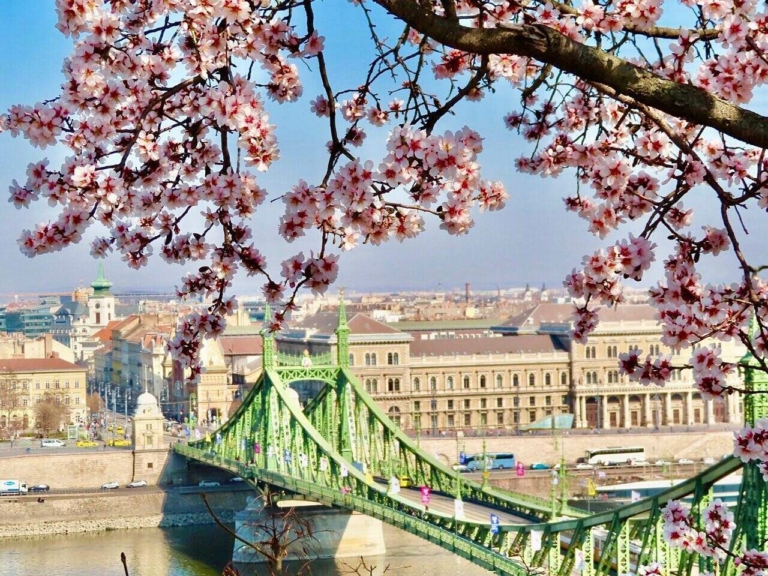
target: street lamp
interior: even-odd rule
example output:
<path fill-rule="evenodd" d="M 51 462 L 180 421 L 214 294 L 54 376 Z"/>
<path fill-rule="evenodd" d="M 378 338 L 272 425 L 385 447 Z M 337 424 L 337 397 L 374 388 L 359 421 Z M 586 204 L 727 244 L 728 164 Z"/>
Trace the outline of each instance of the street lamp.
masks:
<path fill-rule="evenodd" d="M 660 397 L 658 393 L 655 393 L 653 397 L 654 399 L 654 419 L 655 429 L 658 433 L 660 425 Z"/>

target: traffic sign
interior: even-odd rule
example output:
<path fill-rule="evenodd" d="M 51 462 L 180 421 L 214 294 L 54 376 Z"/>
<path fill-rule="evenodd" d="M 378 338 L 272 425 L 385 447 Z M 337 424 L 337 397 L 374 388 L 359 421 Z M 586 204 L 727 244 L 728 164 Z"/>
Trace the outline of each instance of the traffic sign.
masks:
<path fill-rule="evenodd" d="M 498 534 L 500 530 L 499 521 L 499 517 L 495 514 L 490 514 L 490 530 L 492 534 Z"/>

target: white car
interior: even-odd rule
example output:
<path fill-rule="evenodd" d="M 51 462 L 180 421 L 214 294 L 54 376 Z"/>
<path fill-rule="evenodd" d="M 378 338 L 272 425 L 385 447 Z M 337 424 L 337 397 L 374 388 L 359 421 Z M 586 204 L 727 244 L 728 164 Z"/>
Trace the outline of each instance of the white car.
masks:
<path fill-rule="evenodd" d="M 578 470 L 589 470 L 594 469 L 594 465 L 592 464 L 581 462 L 582 463 L 577 463 L 575 467 Z"/>
<path fill-rule="evenodd" d="M 644 467 L 650 465 L 649 462 L 642 460 L 632 460 L 631 465 L 633 467 Z"/>
<path fill-rule="evenodd" d="M 662 459 L 655 461 L 655 463 L 653 463 L 657 466 L 662 466 L 670 464 L 670 462 L 666 460 Z"/>
<path fill-rule="evenodd" d="M 106 483 L 101 486 L 101 489 L 105 490 L 118 489 L 120 484 L 116 481 L 111 481 Z"/>
<path fill-rule="evenodd" d="M 65 447 L 67 443 L 62 440 L 58 439 L 41 439 L 41 447 L 45 448 L 48 447 L 56 448 L 61 447 Z"/>
<path fill-rule="evenodd" d="M 716 459 L 711 457 L 706 457 L 702 459 L 702 463 L 706 465 L 713 465 L 716 463 Z"/>
<path fill-rule="evenodd" d="M 144 480 L 136 480 L 126 485 L 128 486 L 125 487 L 130 488 L 136 488 L 145 487 L 149 484 Z"/>
<path fill-rule="evenodd" d="M 200 487 L 219 487 L 221 483 L 214 481 L 200 481 L 198 485 Z"/>
<path fill-rule="evenodd" d="M 690 459 L 686 458 L 682 458 L 678 460 L 678 464 L 683 465 L 690 465 L 694 464 L 694 461 Z"/>

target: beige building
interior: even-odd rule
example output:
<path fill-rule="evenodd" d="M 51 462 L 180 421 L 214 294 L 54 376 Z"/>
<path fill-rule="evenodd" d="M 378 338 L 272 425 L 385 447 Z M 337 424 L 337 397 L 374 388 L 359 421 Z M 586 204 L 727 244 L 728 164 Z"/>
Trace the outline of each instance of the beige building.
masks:
<path fill-rule="evenodd" d="M 35 427 L 34 406 L 47 395 L 53 396 L 54 400 L 67 408 L 67 418 L 63 424 L 71 423 L 75 424 L 87 422 L 86 392 L 86 369 L 59 358 L 30 359 L 29 358 L 0 359 L 0 429 L 27 430 Z"/>
<path fill-rule="evenodd" d="M 660 342 L 661 330 L 654 318 L 655 309 L 647 305 L 625 305 L 600 312 L 600 325 L 585 346 L 569 339 L 572 305 L 541 302 L 509 319 L 495 323 L 484 321 L 414 322 L 386 325 L 360 313 L 350 317 L 349 360 L 352 369 L 375 399 L 401 427 L 434 433 L 456 430 L 519 430 L 530 426 L 549 427 L 554 419 L 559 426 L 570 421 L 577 428 L 622 428 L 685 425 L 741 421 L 741 407 L 737 395 L 706 403 L 695 389 L 689 371 L 677 371 L 664 388 L 632 384 L 618 372 L 618 355 L 635 347 L 647 354 L 667 354 L 671 352 Z M 308 350 L 311 354 L 336 353 L 336 313 L 324 312 L 310 317 L 277 337 L 278 350 L 296 355 Z M 735 362 L 744 352 L 733 343 L 723 349 L 723 358 Z M 689 362 L 686 355 L 675 356 L 681 365 Z"/>

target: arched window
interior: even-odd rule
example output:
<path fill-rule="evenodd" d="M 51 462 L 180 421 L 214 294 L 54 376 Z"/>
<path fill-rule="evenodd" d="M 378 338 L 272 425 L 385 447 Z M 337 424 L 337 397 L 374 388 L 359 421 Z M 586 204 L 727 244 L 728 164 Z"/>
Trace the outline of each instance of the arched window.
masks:
<path fill-rule="evenodd" d="M 561 385 L 567 385 L 568 381 L 568 376 L 566 372 L 562 372 L 561 375 L 560 379 L 561 381 Z"/>
<path fill-rule="evenodd" d="M 377 364 L 377 357 L 376 353 L 371 353 L 371 365 L 376 366 Z"/>
<path fill-rule="evenodd" d="M 420 379 L 419 377 L 415 377 L 413 380 L 413 390 L 416 391 L 420 391 Z"/>
<path fill-rule="evenodd" d="M 437 388 L 437 383 L 436 376 L 435 378 L 434 376 L 430 378 L 430 390 L 436 390 Z"/>
<path fill-rule="evenodd" d="M 448 376 L 446 380 L 446 388 L 449 390 L 453 390 L 454 386 L 454 381 L 453 376 Z"/>
<path fill-rule="evenodd" d="M 588 384 L 592 384 L 592 374 L 589 372 L 587 372 L 586 375 L 586 383 Z"/>
<path fill-rule="evenodd" d="M 354 358 L 354 354 L 350 353 L 349 356 L 348 361 L 350 366 L 354 366 L 355 363 Z"/>
<path fill-rule="evenodd" d="M 613 376 L 615 384 L 616 383 L 620 383 L 619 371 L 613 371 Z"/>
<path fill-rule="evenodd" d="M 400 380 L 399 378 L 395 378 L 394 381 L 395 390 L 394 388 L 395 393 L 400 391 Z"/>
<path fill-rule="evenodd" d="M 394 354 L 393 352 L 393 364 L 395 365 L 399 365 L 399 353 L 395 352 Z"/>
<path fill-rule="evenodd" d="M 597 372 L 592 371 L 592 379 L 594 384 L 598 384 L 598 381 Z"/>
<path fill-rule="evenodd" d="M 393 360 L 393 353 L 391 352 L 390 351 L 387 355 L 387 364 L 389 365 L 393 365 L 394 361 Z"/>
<path fill-rule="evenodd" d="M 486 381 L 487 383 L 486 376 L 481 374 L 479 382 L 480 388 L 486 388 Z"/>
<path fill-rule="evenodd" d="M 513 377 L 512 385 L 515 386 L 519 386 L 519 376 L 518 374 L 514 374 Z"/>
<path fill-rule="evenodd" d="M 465 389 L 469 389 L 470 387 L 470 377 L 468 376 L 464 376 L 463 379 L 463 388 Z"/>
<path fill-rule="evenodd" d="M 371 364 L 371 354 L 369 353 L 365 353 L 365 364 L 366 366 L 370 366 Z"/>
<path fill-rule="evenodd" d="M 610 384 L 614 383 L 613 380 L 613 372 L 609 371 L 607 374 L 607 380 L 608 384 Z"/>
<path fill-rule="evenodd" d="M 552 383 L 551 374 L 547 372 L 544 377 L 546 386 L 551 386 Z"/>
<path fill-rule="evenodd" d="M 400 426 L 401 422 L 400 409 L 395 406 L 389 408 L 388 413 L 389 418 L 398 426 Z"/>
<path fill-rule="evenodd" d="M 496 377 L 496 388 L 502 388 L 503 386 L 503 377 L 501 374 L 497 374 Z"/>
<path fill-rule="evenodd" d="M 393 392 L 394 390 L 394 380 L 393 378 L 389 378 L 387 382 L 387 388 L 388 392 Z"/>
<path fill-rule="evenodd" d="M 591 359 L 591 349 L 590 347 L 586 347 L 585 354 L 586 352 L 586 359 Z"/>
<path fill-rule="evenodd" d="M 534 386 L 536 382 L 536 379 L 535 374 L 531 373 L 528 378 L 529 386 Z"/>

